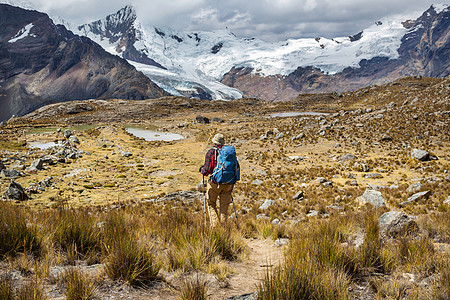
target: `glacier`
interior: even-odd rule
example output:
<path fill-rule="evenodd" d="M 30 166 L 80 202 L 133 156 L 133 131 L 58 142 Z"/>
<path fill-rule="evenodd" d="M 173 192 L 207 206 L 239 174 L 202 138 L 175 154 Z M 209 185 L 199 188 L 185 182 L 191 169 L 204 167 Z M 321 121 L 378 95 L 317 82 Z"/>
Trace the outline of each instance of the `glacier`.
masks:
<path fill-rule="evenodd" d="M 400 47 L 402 38 L 408 31 L 399 20 L 382 19 L 362 31 L 360 39 L 352 42 L 350 37 L 326 38 L 303 38 L 277 42 L 268 42 L 254 38 L 239 38 L 228 30 L 222 30 L 207 32 L 187 32 L 177 31 L 167 27 L 147 26 L 140 22 L 132 6 L 128 6 L 104 19 L 85 25 L 71 28 L 76 34 L 85 35 L 98 43 L 109 52 L 120 56 L 124 49 L 123 41 L 115 33 L 107 32 L 109 28 L 115 28 L 128 21 L 132 25 L 135 35 L 134 48 L 166 68 L 164 69 L 131 61 L 128 61 L 166 91 L 175 95 L 185 95 L 185 91 L 194 91 L 198 87 L 212 95 L 212 99 L 234 99 L 242 97 L 242 92 L 221 83 L 222 77 L 233 68 L 246 67 L 251 68 L 254 74 L 265 76 L 287 76 L 299 67 L 314 66 L 326 74 L 336 74 L 348 67 L 358 68 L 360 60 L 378 57 L 386 57 L 393 60 L 399 57 L 397 49 Z"/>

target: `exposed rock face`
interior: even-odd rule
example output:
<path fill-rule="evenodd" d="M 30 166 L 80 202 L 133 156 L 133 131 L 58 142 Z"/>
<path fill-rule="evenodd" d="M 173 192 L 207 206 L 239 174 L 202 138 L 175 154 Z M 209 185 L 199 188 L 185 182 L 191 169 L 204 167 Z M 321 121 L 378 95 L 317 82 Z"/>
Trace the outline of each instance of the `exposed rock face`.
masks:
<path fill-rule="evenodd" d="M 393 81 L 402 77 L 419 75 L 433 77 L 444 77 L 450 75 L 450 40 L 450 10 L 445 10 L 437 14 L 432 6 L 420 18 L 403 25 L 409 28 L 418 28 L 411 31 L 403 37 L 401 46 L 398 50 L 400 58 L 389 60 L 388 58 L 376 57 L 369 60 L 361 60 L 358 68 L 346 68 L 343 72 L 332 75 L 328 75 L 313 67 L 300 67 L 289 75 L 285 76 L 280 75 L 264 76 L 254 72 L 252 68 L 235 67 L 223 76 L 222 83 L 243 91 L 245 97 L 255 97 L 271 101 L 280 101 L 294 99 L 301 93 L 319 93 L 342 92 L 350 90 L 355 90 L 361 87 Z M 357 41 L 357 35 L 353 39 Z"/>
<path fill-rule="evenodd" d="M 13 114 L 20 116 L 44 105 L 57 102 L 95 98 L 104 99 L 110 98 L 137 99 L 156 98 L 167 94 L 127 62 L 119 57 L 111 55 L 89 39 L 85 37 L 76 36 L 61 25 L 54 25 L 50 18 L 45 14 L 34 11 L 30 11 L 4 4 L 0 4 L 0 83 L 0 120 L 8 119 Z"/>
<path fill-rule="evenodd" d="M 379 226 L 381 235 L 386 236 L 397 236 L 397 235 L 412 231 L 418 228 L 416 222 L 409 216 L 402 212 L 395 211 L 387 212 L 380 216 L 379 221 Z"/>

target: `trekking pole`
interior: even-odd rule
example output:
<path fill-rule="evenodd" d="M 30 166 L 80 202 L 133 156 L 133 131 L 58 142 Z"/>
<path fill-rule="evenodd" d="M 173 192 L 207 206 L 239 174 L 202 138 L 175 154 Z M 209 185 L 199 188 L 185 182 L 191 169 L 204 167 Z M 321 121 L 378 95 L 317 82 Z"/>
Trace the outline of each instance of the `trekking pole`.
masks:
<path fill-rule="evenodd" d="M 203 206 L 204 212 L 204 216 L 205 228 L 207 225 L 206 208 L 206 190 L 205 181 L 205 177 L 203 174 L 203 180 L 202 180 L 204 199 L 203 198 L 204 202 L 203 200 L 204 204 Z"/>

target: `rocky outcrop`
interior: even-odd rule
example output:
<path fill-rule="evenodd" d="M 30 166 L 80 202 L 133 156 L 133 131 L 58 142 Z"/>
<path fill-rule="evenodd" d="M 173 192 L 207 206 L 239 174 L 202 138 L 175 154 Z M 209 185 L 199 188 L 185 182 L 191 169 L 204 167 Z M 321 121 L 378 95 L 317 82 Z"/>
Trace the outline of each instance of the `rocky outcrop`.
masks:
<path fill-rule="evenodd" d="M 403 24 L 412 30 L 403 37 L 401 46 L 398 50 L 400 57 L 396 59 L 390 59 L 382 57 L 376 57 L 369 60 L 361 60 L 358 68 L 346 68 L 342 72 L 331 75 L 323 73 L 320 69 L 312 67 L 301 67 L 286 76 L 278 75 L 264 76 L 247 67 L 235 67 L 223 76 L 222 83 L 242 91 L 245 97 L 255 97 L 270 101 L 282 101 L 294 99 L 300 94 L 342 92 L 376 84 L 380 84 L 395 80 L 402 77 L 418 75 L 432 77 L 444 77 L 450 75 L 450 40 L 450 10 L 445 10 L 437 14 L 434 8 L 430 7 L 421 17 L 416 20 Z"/>
<path fill-rule="evenodd" d="M 160 97 L 168 94 L 123 59 L 108 53 L 97 44 L 85 37 L 81 37 L 74 34 L 61 25 L 55 25 L 47 15 L 36 11 L 30 11 L 4 4 L 0 4 L 0 83 L 0 120 L 8 119 L 13 114 L 20 116 L 47 104 L 70 100 L 119 98 L 136 100 Z"/>
<path fill-rule="evenodd" d="M 400 234 L 404 234 L 416 230 L 418 227 L 416 222 L 409 216 L 402 212 L 395 211 L 387 212 L 380 216 L 379 221 L 380 234 L 383 236 L 396 236 Z"/>

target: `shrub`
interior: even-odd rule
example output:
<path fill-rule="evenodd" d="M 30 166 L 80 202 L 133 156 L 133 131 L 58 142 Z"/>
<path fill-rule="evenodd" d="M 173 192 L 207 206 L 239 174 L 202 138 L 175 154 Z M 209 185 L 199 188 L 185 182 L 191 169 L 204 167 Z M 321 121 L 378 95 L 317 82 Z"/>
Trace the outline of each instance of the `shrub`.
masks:
<path fill-rule="evenodd" d="M 25 213 L 22 209 L 6 202 L 0 202 L 0 259 L 3 259 L 8 256 L 13 257 L 20 253 L 25 253 L 27 252 L 38 255 L 41 249 L 41 243 L 37 233 L 36 227 L 33 225 L 28 226 Z"/>

